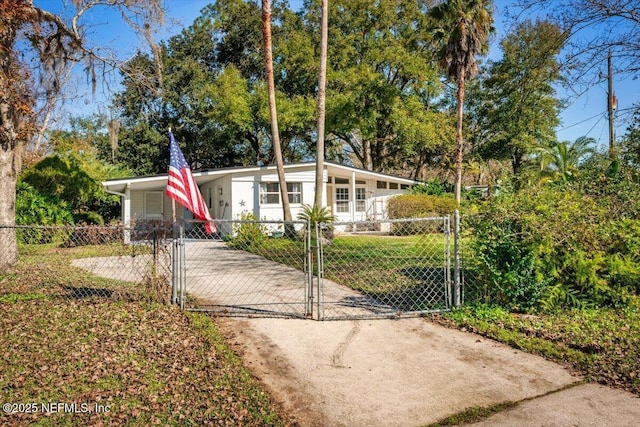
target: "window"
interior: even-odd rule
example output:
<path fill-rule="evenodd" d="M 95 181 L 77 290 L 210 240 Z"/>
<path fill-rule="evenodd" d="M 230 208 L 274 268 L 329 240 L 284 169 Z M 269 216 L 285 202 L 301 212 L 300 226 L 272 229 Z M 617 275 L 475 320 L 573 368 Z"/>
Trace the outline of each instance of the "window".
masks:
<path fill-rule="evenodd" d="M 401 184 L 401 189 L 408 189 L 411 187 L 407 184 Z"/>
<path fill-rule="evenodd" d="M 336 212 L 341 213 L 349 213 L 349 188 L 336 188 Z"/>
<path fill-rule="evenodd" d="M 337 184 L 349 184 L 349 179 L 347 178 L 339 178 L 337 177 L 334 180 L 336 185 Z"/>
<path fill-rule="evenodd" d="M 163 219 L 163 193 L 159 191 L 150 191 L 145 193 L 144 201 L 145 219 Z"/>
<path fill-rule="evenodd" d="M 365 212 L 366 210 L 366 189 L 364 188 L 356 188 L 355 198 L 356 200 L 356 204 L 355 208 L 356 212 Z"/>
<path fill-rule="evenodd" d="M 279 183 L 275 182 L 269 182 L 265 183 L 260 183 L 260 205 L 276 204 L 280 204 L 280 196 Z M 289 203 L 296 204 L 302 203 L 302 185 L 298 181 L 293 183 L 287 183 L 287 188 Z"/>
<path fill-rule="evenodd" d="M 294 204 L 298 204 L 302 203 L 302 187 L 301 183 L 287 183 L 287 187 L 288 197 L 289 203 Z"/>
<path fill-rule="evenodd" d="M 389 189 L 398 189 L 398 183 L 396 183 L 390 182 L 389 185 Z"/>
<path fill-rule="evenodd" d="M 260 183 L 260 205 L 271 204 L 280 204 L 279 183 L 268 182 L 266 183 Z"/>
<path fill-rule="evenodd" d="M 377 188 L 380 189 L 386 189 L 387 187 L 387 182 L 385 181 L 377 181 Z"/>

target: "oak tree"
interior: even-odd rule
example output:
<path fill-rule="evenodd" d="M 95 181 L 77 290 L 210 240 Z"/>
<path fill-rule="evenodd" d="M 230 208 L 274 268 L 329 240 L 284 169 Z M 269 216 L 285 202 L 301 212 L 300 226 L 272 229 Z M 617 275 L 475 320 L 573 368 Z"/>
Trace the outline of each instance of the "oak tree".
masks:
<path fill-rule="evenodd" d="M 73 10 L 70 14 L 56 14 L 34 4 L 32 0 L 0 0 L 0 14 L 1 18 L 0 33 L 0 225 L 10 226 L 15 223 L 16 180 L 21 167 L 22 151 L 34 134 L 36 121 L 33 114 L 35 106 L 33 89 L 39 82 L 27 68 L 24 50 L 29 50 L 44 70 L 55 70 L 61 62 L 85 61 L 92 81 L 97 81 L 96 65 L 105 61 L 118 65 L 114 58 L 107 58 L 96 48 L 87 44 L 82 23 L 89 9 L 108 6 L 120 9 L 125 14 L 141 15 L 144 19 L 163 19 L 162 0 L 73 0 L 70 4 Z M 5 270 L 16 262 L 18 255 L 15 228 L 0 228 L 0 271 Z M 53 79 L 53 85 L 60 76 L 56 72 L 40 74 L 45 78 Z"/>

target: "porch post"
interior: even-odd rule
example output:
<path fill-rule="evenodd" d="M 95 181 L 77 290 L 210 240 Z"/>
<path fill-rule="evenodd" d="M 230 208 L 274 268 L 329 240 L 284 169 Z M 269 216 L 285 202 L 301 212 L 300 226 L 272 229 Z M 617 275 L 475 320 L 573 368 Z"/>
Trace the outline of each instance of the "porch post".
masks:
<path fill-rule="evenodd" d="M 328 207 L 327 205 L 328 201 L 328 171 L 325 169 L 323 172 L 323 178 L 322 183 L 323 187 L 322 198 L 322 206 L 325 207 L 330 208 L 331 211 L 333 211 L 332 207 Z"/>
<path fill-rule="evenodd" d="M 356 176 L 355 171 L 352 171 L 351 176 L 351 181 L 350 179 L 351 184 L 350 193 L 349 197 L 350 197 L 349 203 L 351 216 L 351 221 L 355 221 L 356 207 Z"/>
<path fill-rule="evenodd" d="M 125 244 L 129 244 L 131 240 L 131 205 L 130 190 L 130 186 L 128 183 L 125 188 L 125 192 L 122 196 L 122 217 L 124 226 L 124 230 L 123 239 Z"/>

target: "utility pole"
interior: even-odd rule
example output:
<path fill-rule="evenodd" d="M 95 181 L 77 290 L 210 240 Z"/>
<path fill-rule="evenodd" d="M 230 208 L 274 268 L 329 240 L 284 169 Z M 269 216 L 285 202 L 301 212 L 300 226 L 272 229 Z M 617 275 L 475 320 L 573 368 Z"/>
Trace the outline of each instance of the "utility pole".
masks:
<path fill-rule="evenodd" d="M 613 159 L 616 157 L 615 150 L 615 139 L 614 116 L 614 112 L 616 107 L 615 96 L 613 92 L 613 72 L 612 57 L 611 50 L 609 50 L 608 55 L 608 94 L 607 105 L 609 125 L 609 157 Z"/>

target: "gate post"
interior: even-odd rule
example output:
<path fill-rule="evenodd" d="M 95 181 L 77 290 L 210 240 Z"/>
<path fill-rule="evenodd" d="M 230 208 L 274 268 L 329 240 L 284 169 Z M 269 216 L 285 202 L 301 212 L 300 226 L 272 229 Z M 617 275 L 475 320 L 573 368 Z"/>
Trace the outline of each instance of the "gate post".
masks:
<path fill-rule="evenodd" d="M 177 285 L 178 287 L 177 278 L 177 240 L 174 235 L 172 240 L 172 244 L 171 269 L 172 277 L 171 304 L 177 304 Z"/>
<path fill-rule="evenodd" d="M 313 317 L 313 255 L 312 240 L 311 236 L 313 231 L 311 228 L 311 222 L 307 218 L 305 238 L 305 251 L 307 271 L 307 276 L 305 292 L 305 317 Z"/>
<path fill-rule="evenodd" d="M 180 226 L 179 250 L 180 254 L 179 257 L 180 261 L 179 265 L 180 283 L 180 306 L 183 311 L 185 309 L 186 289 L 186 268 L 184 234 L 185 229 L 183 223 Z"/>
<path fill-rule="evenodd" d="M 451 220 L 450 216 L 446 216 L 443 218 L 444 222 L 445 244 L 444 254 L 445 260 L 445 296 L 447 308 L 450 309 L 453 303 L 452 298 L 452 291 L 451 268 L 451 244 L 450 240 L 451 234 Z"/>
<path fill-rule="evenodd" d="M 317 320 L 322 320 L 323 314 L 321 310 L 322 306 L 322 301 L 323 297 L 322 290 L 322 283 L 324 275 L 323 266 L 324 266 L 324 262 L 323 255 L 324 257 L 322 241 L 323 237 L 322 230 L 322 224 L 316 222 L 315 225 L 316 251 L 317 273 L 317 293 L 316 291 Z"/>
<path fill-rule="evenodd" d="M 460 215 L 459 210 L 456 209 L 454 212 L 454 300 L 453 305 L 458 308 L 461 304 L 461 265 L 460 242 Z"/>
<path fill-rule="evenodd" d="M 171 303 L 178 305 L 178 297 L 179 275 L 179 250 L 178 252 L 179 244 L 178 239 L 179 237 L 178 232 L 177 223 L 174 222 L 172 228 L 172 237 L 173 235 L 172 244 L 172 290 Z"/>

